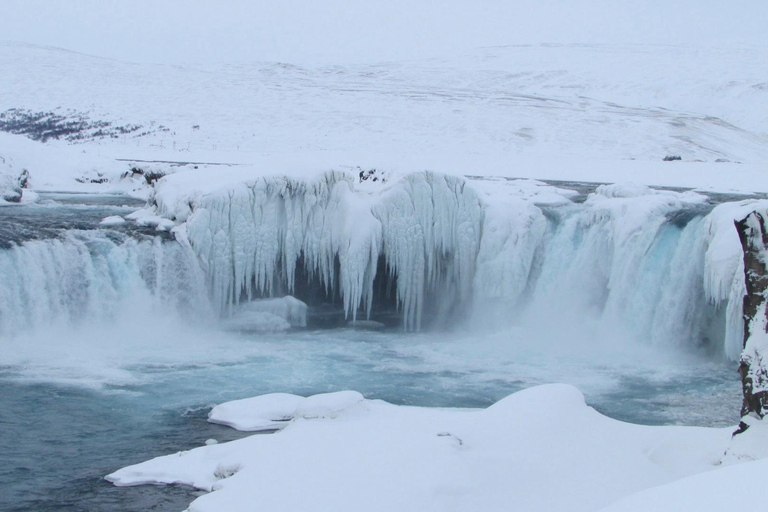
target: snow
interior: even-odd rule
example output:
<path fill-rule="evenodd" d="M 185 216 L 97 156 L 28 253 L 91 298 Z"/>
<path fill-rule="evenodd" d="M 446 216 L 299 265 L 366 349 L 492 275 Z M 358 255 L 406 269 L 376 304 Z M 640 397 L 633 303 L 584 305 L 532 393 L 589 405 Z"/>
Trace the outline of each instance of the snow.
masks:
<path fill-rule="evenodd" d="M 255 502 L 265 508 L 340 510 L 533 510 L 594 511 L 632 494 L 702 473 L 721 483 L 717 466 L 730 437 L 730 430 L 683 427 L 644 427 L 610 420 L 585 405 L 582 393 L 568 385 L 549 385 L 531 388 L 512 395 L 484 410 L 438 409 L 395 406 L 348 392 L 302 398 L 291 395 L 275 394 L 219 405 L 210 414 L 246 428 L 261 428 L 270 420 L 286 426 L 277 434 L 256 436 L 161 457 L 114 472 L 106 478 L 117 485 L 186 484 L 210 492 L 191 503 L 189 511 L 250 510 Z"/>
<path fill-rule="evenodd" d="M 740 420 L 749 427 L 746 430 L 733 437 L 722 460 L 726 463 L 731 464 L 768 458 L 768 421 L 764 418 L 760 419 L 753 415 L 745 415 Z"/>
<path fill-rule="evenodd" d="M 306 398 L 295 395 L 283 393 L 274 393 L 225 403 L 215 406 L 208 415 L 208 421 L 219 424 L 226 425 L 241 431 L 252 431 L 282 429 L 286 424 L 295 417 L 297 406 Z"/>
<path fill-rule="evenodd" d="M 23 136 L 0 132 L 0 162 L 8 162 L 7 167 L 0 163 L 0 180 L 4 176 L 18 177 L 24 168 L 30 173 L 28 185 L 33 191 L 111 193 L 119 193 L 146 198 L 150 189 L 144 180 L 130 179 L 121 179 L 122 175 L 129 170 L 128 163 L 117 161 L 113 157 L 101 156 L 99 150 L 84 149 L 65 145 L 43 144 L 30 140 Z"/>
<path fill-rule="evenodd" d="M 213 408 L 208 417 L 209 422 L 225 425 L 243 431 L 277 430 L 287 427 L 290 422 L 302 419 L 333 419 L 353 407 L 363 402 L 364 398 L 360 393 L 353 391 L 341 391 L 304 397 L 283 393 L 274 393 L 220 404 Z"/>
<path fill-rule="evenodd" d="M 99 225 L 106 226 L 117 226 L 126 224 L 127 222 L 123 217 L 117 216 L 110 216 L 103 218 Z"/>
<path fill-rule="evenodd" d="M 147 226 L 154 227 L 158 231 L 168 231 L 174 228 L 177 225 L 171 220 L 155 214 L 149 209 L 139 209 L 134 212 L 127 215 L 125 218 L 133 221 L 139 226 Z"/>
<path fill-rule="evenodd" d="M 755 506 L 757 511 L 763 506 L 758 503 L 752 504 L 750 497 L 768 474 L 768 459 L 723 468 L 679 480 L 667 485 L 655 487 L 623 499 L 599 512 L 645 512 L 651 510 L 661 512 L 675 512 L 683 510 L 694 510 L 698 512 L 718 512 L 732 508 L 740 500 L 746 500 L 748 507 Z"/>
<path fill-rule="evenodd" d="M 120 126 L 140 123 L 147 136 L 121 135 L 70 145 L 55 140 L 43 145 L 3 133 L 0 148 L 32 173 L 34 188 L 71 187 L 83 189 L 142 188 L 119 179 L 132 163 L 174 172 L 205 165 L 213 174 L 232 166 L 246 166 L 268 174 L 290 174 L 299 169 L 324 171 L 342 166 L 413 171 L 429 169 L 444 173 L 603 182 L 631 181 L 646 185 L 700 187 L 705 189 L 768 191 L 763 171 L 766 158 L 766 87 L 754 64 L 767 61 L 765 48 L 702 48 L 637 45 L 536 45 L 481 48 L 442 58 L 352 65 L 306 66 L 265 62 L 174 66 L 123 63 L 50 48 L 13 43 L 0 44 L 0 63 L 8 79 L 0 81 L 0 111 L 17 108 L 67 115 L 68 109 Z M 99 187 L 89 182 L 99 174 L 110 180 Z M 681 155 L 683 162 L 662 162 L 667 155 Z M 85 177 L 86 183 L 70 182 Z"/>

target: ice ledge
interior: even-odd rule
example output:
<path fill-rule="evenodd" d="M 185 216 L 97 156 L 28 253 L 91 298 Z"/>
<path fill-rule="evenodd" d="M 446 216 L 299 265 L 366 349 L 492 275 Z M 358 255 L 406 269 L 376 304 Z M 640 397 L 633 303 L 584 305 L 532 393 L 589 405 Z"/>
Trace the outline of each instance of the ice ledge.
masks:
<path fill-rule="evenodd" d="M 335 418 L 352 407 L 365 401 L 363 395 L 355 391 L 342 391 L 333 393 L 321 394 L 305 398 L 300 396 L 282 393 L 275 393 L 224 403 L 213 408 L 209 414 L 208 421 L 219 424 L 226 425 L 241 431 L 253 431 L 278 430 L 287 426 L 290 421 L 300 419 L 312 419 Z"/>

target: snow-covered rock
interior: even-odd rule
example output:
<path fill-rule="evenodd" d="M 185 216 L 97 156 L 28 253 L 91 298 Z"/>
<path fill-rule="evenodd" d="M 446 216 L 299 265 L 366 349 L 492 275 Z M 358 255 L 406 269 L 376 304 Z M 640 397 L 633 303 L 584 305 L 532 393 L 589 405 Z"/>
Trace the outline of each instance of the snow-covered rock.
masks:
<path fill-rule="evenodd" d="M 17 203 L 21 201 L 22 191 L 18 184 L 18 180 L 12 176 L 5 174 L 0 174 L 0 201 L 7 202 L 13 202 Z"/>
<path fill-rule="evenodd" d="M 217 405 L 209 412 L 208 421 L 219 424 L 226 425 L 241 431 L 254 431 L 279 429 L 285 427 L 288 421 L 292 420 L 296 413 L 296 407 L 306 398 L 295 395 L 284 393 L 274 393 L 246 399 L 232 401 Z"/>
<path fill-rule="evenodd" d="M 177 225 L 172 220 L 156 214 L 152 209 L 147 208 L 143 208 L 135 211 L 135 212 L 128 214 L 125 218 L 133 221 L 139 226 L 155 227 L 156 230 L 161 231 L 169 231 Z"/>
<path fill-rule="evenodd" d="M 256 299 L 246 302 L 240 303 L 237 309 L 233 314 L 238 317 L 245 317 L 250 313 L 257 312 L 268 313 L 279 317 L 288 322 L 290 326 L 297 327 L 306 327 L 307 315 L 307 305 L 301 301 L 292 296 L 285 296 L 280 298 L 262 299 Z"/>
<path fill-rule="evenodd" d="M 328 418 L 333 419 L 346 410 L 364 401 L 364 397 L 360 393 L 353 391 L 343 391 L 316 395 L 305 398 L 295 395 L 283 393 L 276 393 L 223 403 L 213 408 L 208 417 L 209 422 L 225 425 L 243 431 L 279 430 L 286 427 L 290 421 L 297 419 L 317 419 Z"/>
<path fill-rule="evenodd" d="M 228 316 L 224 321 L 225 326 L 231 329 L 253 331 L 274 332 L 287 330 L 293 327 L 306 327 L 307 317 L 307 304 L 291 296 L 286 296 L 281 298 L 255 299 L 241 303 L 231 309 Z"/>
<path fill-rule="evenodd" d="M 26 170 L 18 169 L 10 158 L 0 155 L 0 203 L 5 202 L 17 203 L 21 201 L 24 182 L 28 179 L 28 174 Z"/>
<path fill-rule="evenodd" d="M 119 216 L 108 216 L 101 220 L 99 224 L 106 227 L 113 226 L 117 226 L 126 224 L 127 222 L 123 217 Z"/>

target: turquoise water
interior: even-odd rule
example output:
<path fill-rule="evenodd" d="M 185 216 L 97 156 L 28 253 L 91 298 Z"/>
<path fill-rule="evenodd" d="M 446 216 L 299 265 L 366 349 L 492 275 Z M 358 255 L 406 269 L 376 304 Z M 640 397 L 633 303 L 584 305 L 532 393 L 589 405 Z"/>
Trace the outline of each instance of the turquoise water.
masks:
<path fill-rule="evenodd" d="M 183 510 L 196 494 L 190 489 L 175 487 L 114 488 L 101 477 L 121 467 L 161 455 L 200 446 L 211 437 L 223 442 L 240 436 L 239 432 L 205 422 L 208 408 L 223 401 L 278 391 L 306 394 L 356 388 L 366 396 L 409 405 L 465 407 L 484 407 L 512 392 L 544 382 L 569 382 L 584 390 L 588 403 L 613 418 L 647 424 L 727 425 L 736 423 L 739 387 L 732 365 L 688 356 L 658 357 L 644 350 L 622 359 L 577 357 L 564 353 L 556 357 L 532 348 L 505 350 L 498 346 L 514 333 L 482 339 L 459 335 L 445 336 L 339 330 L 289 333 L 269 337 L 218 332 L 199 335 L 187 353 L 179 349 L 175 363 L 171 353 L 163 351 L 156 359 L 146 354 L 131 361 L 125 360 L 98 372 L 82 371 L 80 381 L 72 371 L 66 385 L 55 383 L 65 369 L 57 361 L 38 362 L 36 369 L 6 365 L 0 372 L 0 408 L 3 412 L 0 450 L 5 460 L 0 471 L 0 510 Z M 206 352 L 214 354 L 207 363 L 197 356 Z M 53 382 L 46 382 L 45 364 Z"/>

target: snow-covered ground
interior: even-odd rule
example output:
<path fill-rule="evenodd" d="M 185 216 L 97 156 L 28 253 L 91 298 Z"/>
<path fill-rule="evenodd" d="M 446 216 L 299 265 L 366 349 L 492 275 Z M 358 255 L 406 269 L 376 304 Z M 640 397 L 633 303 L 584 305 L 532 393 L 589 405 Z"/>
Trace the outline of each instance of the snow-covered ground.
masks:
<path fill-rule="evenodd" d="M 295 510 L 462 510 L 571 511 L 678 510 L 717 511 L 764 478 L 768 467 L 762 460 L 731 468 L 721 462 L 730 439 L 731 430 L 684 427 L 643 427 L 608 419 L 585 405 L 581 392 L 567 385 L 549 385 L 518 392 L 483 410 L 398 407 L 348 391 L 306 398 L 277 394 L 220 405 L 211 412 L 210 420 L 245 430 L 283 428 L 274 435 L 256 435 L 224 444 L 215 444 L 159 458 L 120 470 L 106 477 L 117 485 L 160 484 L 186 484 L 210 492 L 191 503 L 190 511 L 246 511 L 256 507 Z"/>
<path fill-rule="evenodd" d="M 305 68 L 276 62 L 186 66 L 131 64 L 56 49 L 16 43 L 1 43 L 0 66 L 6 79 L 0 80 L 0 111 L 8 120 L 23 120 L 42 112 L 69 119 L 112 123 L 106 128 L 86 127 L 75 145 L 50 138 L 45 148 L 14 138 L 3 137 L 0 152 L 32 172 L 31 188 L 82 187 L 71 179 L 107 177 L 111 188 L 136 160 L 246 165 L 252 175 L 329 170 L 341 166 L 398 169 L 407 172 L 428 169 L 452 174 L 495 175 L 606 182 L 632 181 L 649 185 L 672 185 L 730 190 L 768 190 L 764 172 L 768 154 L 768 86 L 763 71 L 768 65 L 768 52 L 761 48 L 717 49 L 643 45 L 542 45 L 484 48 L 449 58 Z M 680 156 L 683 161 L 661 162 L 666 156 Z M 211 165 L 212 174 L 224 166 Z"/>

